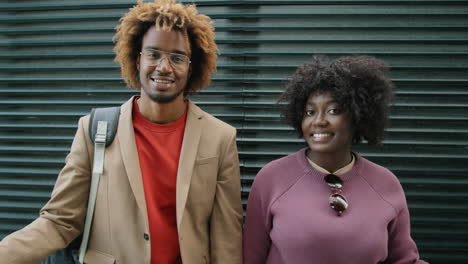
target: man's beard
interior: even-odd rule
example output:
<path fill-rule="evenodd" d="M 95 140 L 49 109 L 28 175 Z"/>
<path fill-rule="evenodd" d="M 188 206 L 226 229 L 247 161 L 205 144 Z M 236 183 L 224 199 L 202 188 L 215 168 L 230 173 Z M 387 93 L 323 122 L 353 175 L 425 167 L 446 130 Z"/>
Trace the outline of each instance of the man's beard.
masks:
<path fill-rule="evenodd" d="M 147 93 L 147 94 L 151 100 L 157 103 L 162 104 L 166 104 L 171 102 L 175 100 L 180 94 L 184 92 L 184 91 L 182 88 L 181 90 L 174 94 L 170 95 L 166 95 Z"/>

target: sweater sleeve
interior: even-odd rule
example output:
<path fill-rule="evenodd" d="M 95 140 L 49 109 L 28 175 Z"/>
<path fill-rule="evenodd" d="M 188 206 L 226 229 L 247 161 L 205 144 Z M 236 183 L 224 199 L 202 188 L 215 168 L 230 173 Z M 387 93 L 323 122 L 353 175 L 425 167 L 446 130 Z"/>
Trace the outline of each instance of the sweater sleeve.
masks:
<path fill-rule="evenodd" d="M 271 240 L 269 234 L 271 228 L 269 212 L 269 202 L 267 198 L 266 191 L 269 188 L 264 181 L 262 183 L 262 171 L 260 171 L 253 184 L 249 196 L 246 215 L 243 240 L 243 264 L 262 264 L 266 263 L 271 244 Z"/>
<path fill-rule="evenodd" d="M 404 206 L 399 212 L 397 216 L 388 226 L 389 241 L 388 244 L 388 257 L 385 263 L 392 264 L 427 264 L 427 262 L 419 259 L 419 255 L 417 247 L 415 243 L 411 237 L 410 230 L 410 220 L 409 211 L 405 200 Z"/>

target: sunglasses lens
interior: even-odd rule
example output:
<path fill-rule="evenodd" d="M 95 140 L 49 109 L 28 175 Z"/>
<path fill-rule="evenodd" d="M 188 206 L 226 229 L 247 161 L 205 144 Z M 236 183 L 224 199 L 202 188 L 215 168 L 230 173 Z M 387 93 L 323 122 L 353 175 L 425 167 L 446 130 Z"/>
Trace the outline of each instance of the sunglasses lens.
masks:
<path fill-rule="evenodd" d="M 330 197 L 329 198 L 329 203 L 332 209 L 334 209 L 340 216 L 348 207 L 348 203 L 345 197 L 341 194 L 341 190 L 343 186 L 343 181 L 337 176 L 333 174 L 329 174 L 324 177 L 325 182 L 328 184 L 332 191 L 332 193 Z"/>
<path fill-rule="evenodd" d="M 331 188 L 340 189 L 342 188 L 343 184 L 342 180 L 337 176 L 332 174 L 329 174 L 324 178 L 326 182 Z"/>
<path fill-rule="evenodd" d="M 343 195 L 339 194 L 332 194 L 329 199 L 330 205 L 330 206 L 340 214 L 348 208 L 348 203 L 346 199 Z"/>

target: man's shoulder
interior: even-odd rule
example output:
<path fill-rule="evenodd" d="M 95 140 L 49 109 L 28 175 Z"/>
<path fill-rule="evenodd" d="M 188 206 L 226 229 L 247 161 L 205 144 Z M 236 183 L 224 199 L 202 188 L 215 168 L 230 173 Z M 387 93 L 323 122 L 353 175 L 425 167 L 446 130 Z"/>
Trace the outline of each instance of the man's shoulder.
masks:
<path fill-rule="evenodd" d="M 195 114 L 198 118 L 204 122 L 203 124 L 204 128 L 209 128 L 210 130 L 214 129 L 225 130 L 231 131 L 236 129 L 233 126 L 205 111 L 195 104 L 191 102 L 189 105 L 189 111 L 190 111 Z"/>
<path fill-rule="evenodd" d="M 235 130 L 235 127 L 229 124 L 206 112 L 205 113 L 205 117 L 207 125 L 211 125 L 214 127 L 219 127 L 220 129 Z"/>

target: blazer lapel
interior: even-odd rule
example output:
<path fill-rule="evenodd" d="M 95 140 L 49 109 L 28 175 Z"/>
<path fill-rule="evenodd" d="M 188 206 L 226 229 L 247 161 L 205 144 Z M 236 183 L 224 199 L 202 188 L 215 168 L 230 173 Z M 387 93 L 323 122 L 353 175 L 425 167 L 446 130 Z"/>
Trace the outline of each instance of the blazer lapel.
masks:
<path fill-rule="evenodd" d="M 128 179 L 139 208 L 144 213 L 142 214 L 147 215 L 147 211 L 141 170 L 139 161 L 132 119 L 132 113 L 134 96 L 132 98 L 121 106 L 121 116 L 119 122 L 118 133 L 122 158 Z"/>
<path fill-rule="evenodd" d="M 203 111 L 190 101 L 189 104 L 186 122 L 180 157 L 178 167 L 176 189 L 176 212 L 178 229 L 180 229 L 181 222 L 189 190 L 193 168 L 195 163 L 197 153 L 202 129 L 202 125 Z"/>

